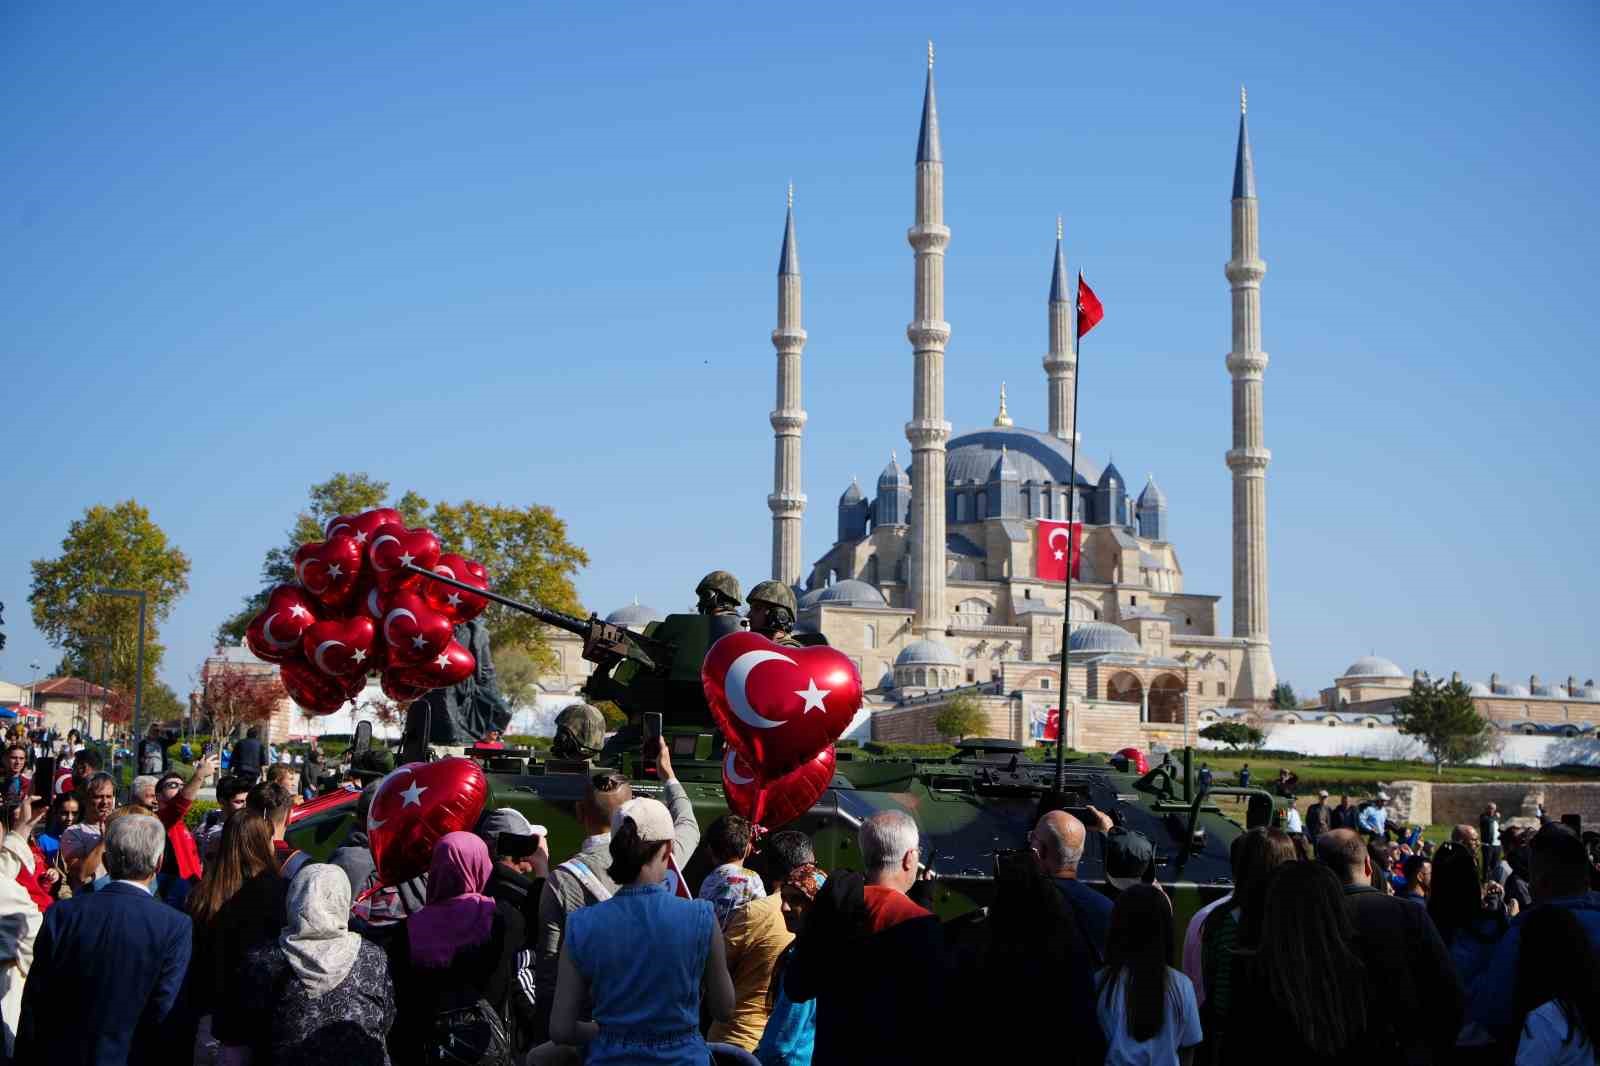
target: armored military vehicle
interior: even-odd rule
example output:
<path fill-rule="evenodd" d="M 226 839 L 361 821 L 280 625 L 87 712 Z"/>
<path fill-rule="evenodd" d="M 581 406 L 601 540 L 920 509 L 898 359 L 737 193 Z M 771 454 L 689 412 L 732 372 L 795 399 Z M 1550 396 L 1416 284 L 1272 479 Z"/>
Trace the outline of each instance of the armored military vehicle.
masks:
<path fill-rule="evenodd" d="M 933 874 L 935 910 L 948 919 L 988 903 L 997 855 L 1026 846 L 1029 830 L 1044 810 L 1096 808 L 1151 839 L 1157 851 L 1157 877 L 1173 898 L 1181 924 L 1199 905 L 1229 890 L 1229 846 L 1244 829 L 1215 802 L 1224 795 L 1248 798 L 1248 824 L 1268 824 L 1274 800 L 1265 790 L 1214 788 L 1203 795 L 1195 784 L 1190 751 L 1141 775 L 1128 769 L 1126 762 L 1094 758 L 1057 764 L 1031 761 L 1021 745 L 1011 740 L 975 739 L 959 744 L 953 757 L 935 760 L 888 758 L 840 748 L 832 785 L 809 811 L 790 824 L 813 838 L 819 861 L 827 870 L 857 868 L 856 831 L 863 819 L 890 807 L 910 812 L 922 829 L 923 861 Z M 494 599 L 585 637 L 585 654 L 598 664 L 586 691 L 591 700 L 614 699 L 630 719 L 591 759 L 562 759 L 525 750 L 469 750 L 486 768 L 497 806 L 514 806 L 549 831 L 549 853 L 557 859 L 577 852 L 583 834 L 574 812 L 592 773 L 605 768 L 627 774 L 637 795 L 659 795 L 661 787 L 643 753 L 642 718 L 649 711 L 662 714 L 662 738 L 703 827 L 728 810 L 723 790 L 724 740 L 708 711 L 700 684 L 700 665 L 713 641 L 740 628 L 741 620 L 730 614 L 673 615 L 637 634 L 595 618 L 583 620 L 491 595 Z M 315 853 L 329 849 L 343 836 L 351 808 L 347 795 L 295 819 L 290 842 Z M 1090 833 L 1079 879 L 1104 884 L 1100 838 Z M 696 885 L 712 864 L 703 847 L 683 873 Z"/>

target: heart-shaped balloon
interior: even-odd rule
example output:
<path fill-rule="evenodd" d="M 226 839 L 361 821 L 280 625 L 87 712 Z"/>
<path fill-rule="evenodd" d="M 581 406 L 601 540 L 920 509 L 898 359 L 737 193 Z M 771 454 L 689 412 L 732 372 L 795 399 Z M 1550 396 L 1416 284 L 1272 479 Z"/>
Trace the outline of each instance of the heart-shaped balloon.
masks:
<path fill-rule="evenodd" d="M 429 607 L 420 594 L 411 590 L 401 590 L 381 598 L 384 612 L 380 633 L 388 648 L 387 661 L 391 666 L 402 667 L 425 662 L 443 653 L 454 638 L 454 627 L 448 618 Z"/>
<path fill-rule="evenodd" d="M 428 689 L 453 686 L 471 676 L 476 669 L 476 658 L 468 649 L 457 641 L 451 640 L 445 648 L 435 657 L 426 661 L 402 667 L 394 671 L 398 680 L 407 685 Z"/>
<path fill-rule="evenodd" d="M 353 537 L 364 550 L 371 540 L 373 532 L 381 525 L 392 524 L 403 525 L 403 519 L 399 512 L 391 508 L 377 508 L 355 515 L 340 515 L 328 521 L 325 530 L 325 537 L 330 539 L 338 533 L 342 532 Z"/>
<path fill-rule="evenodd" d="M 337 610 L 344 608 L 351 600 L 361 573 L 363 558 L 361 546 L 350 536 L 341 533 L 323 542 L 309 542 L 301 546 L 294 555 L 294 567 L 301 585 L 324 606 Z"/>
<path fill-rule="evenodd" d="M 389 668 L 381 674 L 380 685 L 383 694 L 393 700 L 404 703 L 409 703 L 424 696 L 429 689 L 408 684 L 401 679 L 400 675 L 403 668 Z"/>
<path fill-rule="evenodd" d="M 382 600 L 382 593 L 369 567 L 364 567 L 352 598 L 351 610 L 357 612 L 364 612 L 376 622 L 381 624 L 385 615 Z"/>
<path fill-rule="evenodd" d="M 809 761 L 779 778 L 764 785 L 756 779 L 753 771 L 731 747 L 727 749 L 723 763 L 723 782 L 729 810 L 769 829 L 777 829 L 808 811 L 832 783 L 836 762 L 835 747 L 830 744 Z"/>
<path fill-rule="evenodd" d="M 254 654 L 265 661 L 280 663 L 301 657 L 301 636 L 309 626 L 318 620 L 320 607 L 299 585 L 284 584 L 272 589 L 266 607 L 249 625 L 245 635 L 246 643 Z"/>
<path fill-rule="evenodd" d="M 726 739 L 754 771 L 757 781 L 773 781 L 811 760 L 844 733 L 862 702 L 862 686 L 859 672 L 851 660 L 834 648 L 823 646 L 796 648 L 782 647 L 754 632 L 735 632 L 714 643 L 702 664 L 701 677 L 707 702 Z"/>
<path fill-rule="evenodd" d="M 280 674 L 283 684 L 291 699 L 302 708 L 321 714 L 332 713 L 339 710 L 349 698 L 341 680 L 323 673 L 310 664 L 301 660 L 283 662 L 280 666 Z"/>
<path fill-rule="evenodd" d="M 361 696 L 367 687 L 367 676 L 365 671 L 358 671 L 353 673 L 339 676 L 335 679 L 341 684 L 347 700 L 354 700 Z"/>
<path fill-rule="evenodd" d="M 428 604 L 457 624 L 466 622 L 482 613 L 489 601 L 485 598 L 439 582 L 423 580 L 421 591 Z M 487 589 L 489 584 L 487 572 L 481 564 L 456 554 L 442 554 L 432 569 L 435 572 L 481 589 Z"/>
<path fill-rule="evenodd" d="M 307 628 L 302 638 L 302 645 L 306 659 L 323 672 L 332 675 L 365 674 L 377 643 L 377 624 L 363 613 L 344 619 L 331 619 L 320 621 Z"/>
<path fill-rule="evenodd" d="M 411 564 L 426 570 L 431 569 L 438 561 L 441 550 L 437 538 L 427 529 L 410 530 L 397 523 L 387 523 L 375 529 L 367 549 L 367 556 L 380 587 L 386 591 L 411 587 L 421 580 L 419 576 L 401 569 L 404 565 Z"/>
<path fill-rule="evenodd" d="M 488 784 L 484 771 L 473 759 L 452 757 L 429 763 L 411 763 L 394 770 L 379 783 L 368 814 L 367 832 L 379 879 L 383 885 L 397 885 L 428 871 L 436 842 L 450 832 L 471 832 L 487 800 Z"/>

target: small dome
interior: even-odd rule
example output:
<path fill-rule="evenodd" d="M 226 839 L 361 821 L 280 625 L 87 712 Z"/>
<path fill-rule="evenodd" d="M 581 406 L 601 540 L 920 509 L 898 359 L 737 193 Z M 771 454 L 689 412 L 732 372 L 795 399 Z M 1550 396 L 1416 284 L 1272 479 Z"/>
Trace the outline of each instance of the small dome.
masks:
<path fill-rule="evenodd" d="M 1126 481 L 1115 466 L 1113 462 L 1108 461 L 1107 465 L 1104 469 L 1098 482 L 1099 487 L 1105 487 L 1113 480 L 1126 487 Z"/>
<path fill-rule="evenodd" d="M 1389 660 L 1374 656 L 1367 656 L 1356 659 L 1346 670 L 1343 677 L 1375 677 L 1404 679 L 1406 675 L 1402 669 Z"/>
<path fill-rule="evenodd" d="M 1137 507 L 1141 510 L 1165 507 L 1167 503 L 1165 495 L 1154 480 L 1153 475 L 1150 475 L 1147 484 L 1140 494 L 1137 501 Z"/>
<path fill-rule="evenodd" d="M 1532 695 L 1541 696 L 1551 697 L 1565 694 L 1555 686 L 1550 684 L 1539 684 L 1531 688 Z"/>
<path fill-rule="evenodd" d="M 1112 652 L 1140 653 L 1141 649 L 1137 639 L 1120 626 L 1108 622 L 1091 621 L 1073 624 L 1069 640 L 1069 652 L 1101 653 Z"/>
<path fill-rule="evenodd" d="M 892 670 L 885 670 L 878 684 L 878 689 L 893 689 L 895 684 L 894 679 L 894 675 Z"/>
<path fill-rule="evenodd" d="M 846 579 L 819 590 L 811 602 L 818 604 L 832 604 L 838 606 L 855 606 L 878 607 L 886 606 L 886 602 L 881 592 L 867 582 L 855 579 Z"/>
<path fill-rule="evenodd" d="M 1481 696 L 1486 697 L 1492 695 L 1488 685 L 1482 682 L 1472 682 L 1469 686 L 1469 693 L 1473 696 Z"/>
<path fill-rule="evenodd" d="M 826 590 L 826 587 L 822 587 L 802 592 L 797 591 L 797 609 L 805 609 L 817 603 L 821 596 Z"/>
<path fill-rule="evenodd" d="M 851 484 L 840 497 L 839 502 L 841 505 L 857 503 L 861 502 L 865 498 L 856 479 L 852 478 Z"/>
<path fill-rule="evenodd" d="M 960 665 L 961 661 L 954 652 L 941 643 L 931 640 L 924 639 L 915 641 L 904 648 L 896 657 L 895 666 L 929 664 Z"/>
<path fill-rule="evenodd" d="M 899 465 L 896 456 L 892 454 L 891 461 L 883 470 L 878 480 L 879 488 L 898 486 L 909 486 L 910 482 L 909 477 Z"/>
<path fill-rule="evenodd" d="M 1524 685 L 1512 685 L 1505 689 L 1504 694 L 1513 697 L 1530 697 L 1532 693 L 1528 687 Z"/>
<path fill-rule="evenodd" d="M 634 629 L 643 629 L 648 623 L 662 621 L 665 616 L 659 611 L 651 607 L 641 605 L 637 602 L 615 610 L 605 617 L 606 622 Z"/>

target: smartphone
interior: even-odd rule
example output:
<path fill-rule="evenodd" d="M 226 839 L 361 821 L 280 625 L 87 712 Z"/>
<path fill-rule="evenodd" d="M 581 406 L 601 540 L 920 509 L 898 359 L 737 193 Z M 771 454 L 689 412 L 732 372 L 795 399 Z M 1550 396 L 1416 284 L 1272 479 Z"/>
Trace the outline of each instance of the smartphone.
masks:
<path fill-rule="evenodd" d="M 641 750 L 645 763 L 645 776 L 654 776 L 656 771 L 654 764 L 662 740 L 663 726 L 663 715 L 659 712 L 644 712 L 643 717 L 643 740 Z"/>

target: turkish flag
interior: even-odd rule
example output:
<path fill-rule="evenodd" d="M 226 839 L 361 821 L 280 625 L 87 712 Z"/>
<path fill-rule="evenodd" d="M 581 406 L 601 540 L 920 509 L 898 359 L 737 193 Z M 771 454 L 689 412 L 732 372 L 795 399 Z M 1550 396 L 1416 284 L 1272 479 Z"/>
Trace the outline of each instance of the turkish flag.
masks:
<path fill-rule="evenodd" d="M 1038 520 L 1037 525 L 1036 575 L 1040 580 L 1066 582 L 1070 566 L 1071 578 L 1080 578 L 1083 525 L 1078 523 Z"/>
<path fill-rule="evenodd" d="M 1059 721 L 1059 708 L 1051 708 L 1048 713 L 1046 723 L 1044 727 L 1042 739 L 1049 741 L 1058 741 L 1060 736 Z"/>
<path fill-rule="evenodd" d="M 1080 339 L 1101 322 L 1104 316 L 1103 305 L 1093 291 L 1086 283 L 1081 273 L 1078 278 L 1077 321 L 1077 335 Z"/>

